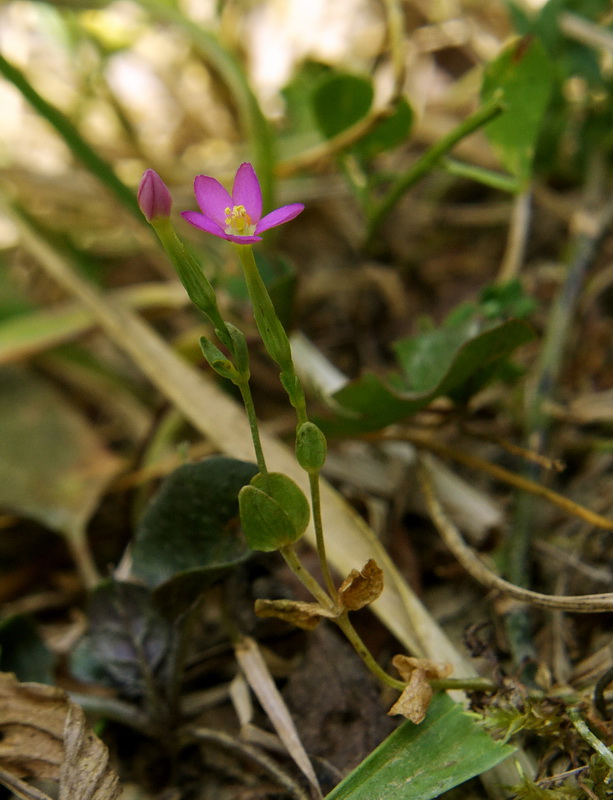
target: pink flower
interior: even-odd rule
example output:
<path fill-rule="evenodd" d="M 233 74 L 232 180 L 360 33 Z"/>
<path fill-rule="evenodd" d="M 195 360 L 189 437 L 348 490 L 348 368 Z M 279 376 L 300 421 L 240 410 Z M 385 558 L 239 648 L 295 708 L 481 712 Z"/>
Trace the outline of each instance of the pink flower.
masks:
<path fill-rule="evenodd" d="M 234 181 L 231 196 L 215 178 L 202 175 L 196 177 L 194 183 L 195 196 L 202 213 L 191 211 L 184 211 L 180 214 L 193 226 L 219 237 L 238 244 L 250 244 L 261 241 L 262 237 L 258 235 L 264 231 L 282 224 L 296 217 L 305 207 L 301 204 L 292 204 L 281 207 L 262 217 L 262 196 L 259 182 L 251 163 L 244 163 L 238 168 Z"/>
<path fill-rule="evenodd" d="M 172 204 L 171 196 L 165 184 L 157 173 L 151 169 L 147 169 L 143 175 L 138 189 L 137 198 L 139 206 L 144 215 L 149 222 L 156 218 L 169 218 Z"/>

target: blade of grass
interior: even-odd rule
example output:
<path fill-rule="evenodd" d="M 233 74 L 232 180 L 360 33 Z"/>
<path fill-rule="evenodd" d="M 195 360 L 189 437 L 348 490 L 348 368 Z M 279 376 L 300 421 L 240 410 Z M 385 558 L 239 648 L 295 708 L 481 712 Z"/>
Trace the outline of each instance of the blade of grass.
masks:
<path fill-rule="evenodd" d="M 107 161 L 102 158 L 84 138 L 67 116 L 39 94 L 22 72 L 0 55 L 0 74 L 7 80 L 12 83 L 36 111 L 42 117 L 54 128 L 67 145 L 75 157 L 107 187 L 139 222 L 150 228 L 138 206 L 135 193 L 121 181 Z"/>
<path fill-rule="evenodd" d="M 97 324 L 95 317 L 86 308 L 71 301 L 51 308 L 34 310 L 11 317 L 0 323 L 0 365 L 26 358 L 76 338 Z M 182 285 L 178 281 L 173 283 L 151 283 L 132 286 L 111 292 L 110 297 L 113 302 L 120 302 L 132 308 L 143 309 L 160 307 L 175 308 L 187 305 L 189 300 Z"/>

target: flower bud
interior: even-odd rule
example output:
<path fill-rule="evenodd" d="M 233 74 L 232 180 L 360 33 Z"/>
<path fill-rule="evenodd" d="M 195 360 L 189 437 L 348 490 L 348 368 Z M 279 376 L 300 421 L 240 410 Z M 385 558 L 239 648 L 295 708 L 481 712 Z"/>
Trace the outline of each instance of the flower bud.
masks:
<path fill-rule="evenodd" d="M 297 459 L 301 467 L 310 473 L 317 473 L 323 466 L 326 459 L 327 448 L 326 439 L 323 433 L 318 426 L 311 422 L 307 421 L 299 426 L 296 437 L 295 450 Z"/>
<path fill-rule="evenodd" d="M 155 219 L 160 218 L 169 218 L 172 204 L 172 199 L 169 191 L 165 184 L 157 173 L 152 169 L 147 169 L 143 175 L 138 189 L 137 198 L 139 206 L 147 221 L 151 222 Z"/>

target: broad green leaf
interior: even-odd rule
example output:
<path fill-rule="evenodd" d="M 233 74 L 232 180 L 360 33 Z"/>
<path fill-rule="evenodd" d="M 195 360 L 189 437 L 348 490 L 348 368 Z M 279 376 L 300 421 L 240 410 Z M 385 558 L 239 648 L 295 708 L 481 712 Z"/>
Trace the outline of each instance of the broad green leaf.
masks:
<path fill-rule="evenodd" d="M 45 379 L 27 370 L 14 367 L 0 369 L 0 507 L 36 520 L 47 527 L 72 539 L 84 536 L 84 528 L 109 482 L 119 470 L 120 462 L 102 443 L 87 422 L 60 392 Z"/>
<path fill-rule="evenodd" d="M 395 731 L 327 796 L 325 800 L 429 800 L 493 767 L 511 754 L 515 748 L 494 741 L 469 714 L 464 711 L 446 695 L 438 695 L 433 700 L 425 720 L 419 726 L 407 721 Z"/>
<path fill-rule="evenodd" d="M 455 325 L 448 325 L 396 342 L 394 348 L 399 363 L 406 377 L 407 387 L 416 392 L 427 393 L 440 382 L 448 371 L 459 348 L 471 338 L 479 333 L 478 322 L 470 317 Z"/>
<path fill-rule="evenodd" d="M 49 649 L 40 635 L 34 622 L 30 617 L 23 615 L 15 615 L 0 622 L 0 672 L 9 672 L 14 673 L 19 681 L 50 684 L 54 683 L 53 669 L 55 664 L 55 656 Z"/>
<path fill-rule="evenodd" d="M 422 370 L 418 379 L 421 390 L 410 389 L 406 376 L 396 372 L 382 378 L 368 373 L 339 390 L 333 397 L 337 413 L 336 418 L 320 421 L 320 425 L 327 434 L 345 435 L 376 430 L 399 421 L 421 410 L 438 397 L 452 395 L 470 384 L 471 389 L 480 388 L 483 382 L 478 376 L 491 377 L 492 368 L 503 363 L 516 348 L 533 338 L 533 331 L 525 322 L 517 320 L 511 320 L 494 326 L 457 346 L 457 342 L 452 342 L 453 348 L 447 352 L 440 342 L 435 342 L 430 351 L 430 355 L 442 358 L 439 365 L 432 363 L 432 379 L 429 386 L 426 355 L 422 360 Z M 445 364 L 444 370 L 440 364 Z"/>
<path fill-rule="evenodd" d="M 544 47 L 536 38 L 525 37 L 505 49 L 486 69 L 483 82 L 482 97 L 484 102 L 490 101 L 496 92 L 501 92 L 506 108 L 502 114 L 486 126 L 485 131 L 505 168 L 523 183 L 530 178 L 537 139 L 550 96 L 552 81 L 552 67 Z"/>
<path fill-rule="evenodd" d="M 225 457 L 213 457 L 197 463 L 184 464 L 167 477 L 158 493 L 147 508 L 137 529 L 133 555 L 133 572 L 150 587 L 156 589 L 156 601 L 165 606 L 190 603 L 209 585 L 222 577 L 236 565 L 248 558 L 251 552 L 240 530 L 238 515 L 238 495 L 241 487 L 248 483 L 258 469 L 251 463 Z"/>
<path fill-rule="evenodd" d="M 124 696 L 139 697 L 145 693 L 149 675 L 163 682 L 166 659 L 173 637 L 171 626 L 154 606 L 148 589 L 137 584 L 109 581 L 97 586 L 90 598 L 87 609 L 88 625 L 86 633 L 79 641 L 71 656 L 70 665 L 73 675 L 82 681 L 96 683 L 119 689 Z"/>
<path fill-rule="evenodd" d="M 310 516 L 310 508 L 306 497 L 298 485 L 290 478 L 282 473 L 270 472 L 265 476 L 261 474 L 256 475 L 251 481 L 251 486 L 261 490 L 271 497 L 281 506 L 292 522 L 297 538 L 303 534 L 309 522 Z"/>
<path fill-rule="evenodd" d="M 355 124 L 367 115 L 371 107 L 374 93 L 371 83 L 366 79 L 354 75 L 335 73 L 323 80 L 319 85 L 313 96 L 313 106 L 317 122 L 321 131 L 326 138 L 331 138 Z"/>
<path fill-rule="evenodd" d="M 308 524 L 310 513 L 308 501 L 300 488 L 288 477 L 280 473 L 269 473 L 265 476 L 259 473 L 252 479 L 251 485 L 243 487 L 239 495 L 240 518 L 247 541 L 253 549 L 267 552 L 276 550 L 297 541 L 302 535 Z"/>
<path fill-rule="evenodd" d="M 392 149 L 400 145 L 408 139 L 412 126 L 414 117 L 412 108 L 405 99 L 401 98 L 389 116 L 379 122 L 352 147 L 352 151 L 365 160 L 371 159 L 378 154 Z"/>
<path fill-rule="evenodd" d="M 310 61 L 306 61 L 298 68 L 288 84 L 283 88 L 284 112 L 283 135 L 278 144 L 278 149 L 281 155 L 285 156 L 318 143 L 322 139 L 315 117 L 312 99 L 315 92 L 325 76 L 330 75 L 330 69 L 321 63 Z"/>

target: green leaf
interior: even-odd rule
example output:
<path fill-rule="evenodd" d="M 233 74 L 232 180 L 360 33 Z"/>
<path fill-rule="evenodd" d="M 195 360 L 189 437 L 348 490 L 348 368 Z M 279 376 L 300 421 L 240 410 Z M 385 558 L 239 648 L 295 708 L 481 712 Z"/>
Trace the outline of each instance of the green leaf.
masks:
<path fill-rule="evenodd" d="M 273 551 L 297 541 L 304 532 L 309 522 L 310 512 L 308 501 L 300 488 L 288 477 L 280 473 L 270 473 L 263 475 L 258 473 L 253 479 L 250 486 L 243 487 L 239 495 L 240 519 L 249 545 L 256 550 Z"/>
<path fill-rule="evenodd" d="M 552 65 L 541 42 L 531 37 L 525 37 L 506 48 L 486 69 L 483 82 L 482 97 L 484 103 L 490 101 L 496 92 L 501 92 L 507 110 L 486 126 L 485 131 L 505 168 L 524 183 L 530 178 L 537 139 L 548 103 L 552 85 Z"/>
<path fill-rule="evenodd" d="M 159 604 L 172 609 L 189 604 L 209 585 L 223 577 L 235 566 L 249 557 L 250 551 L 240 530 L 238 515 L 238 493 L 257 471 L 257 467 L 250 463 L 224 457 L 213 457 L 197 463 L 183 465 L 170 474 L 147 508 L 137 528 L 133 556 L 133 572 L 150 587 L 156 589 L 155 596 Z"/>
<path fill-rule="evenodd" d="M 153 605 L 150 592 L 138 584 L 109 581 L 97 586 L 89 600 L 87 612 L 88 626 L 86 634 L 80 639 L 71 656 L 70 665 L 73 675 L 82 681 L 96 683 L 119 689 L 124 696 L 139 697 L 145 693 L 149 675 L 164 683 L 164 670 L 173 637 L 171 626 Z"/>
<path fill-rule="evenodd" d="M 427 393 L 440 383 L 449 370 L 460 346 L 479 333 L 479 323 L 471 316 L 454 324 L 445 326 L 396 342 L 394 348 L 399 363 L 406 377 L 407 387 L 416 392 Z"/>
<path fill-rule="evenodd" d="M 319 421 L 320 426 L 327 434 L 344 435 L 376 430 L 399 421 L 420 411 L 438 397 L 453 395 L 469 385 L 472 391 L 482 387 L 484 378 L 491 378 L 493 367 L 504 364 L 511 352 L 534 337 L 532 329 L 522 320 L 511 320 L 495 325 L 463 342 L 459 337 L 471 332 L 472 321 L 437 336 L 428 334 L 418 338 L 423 340 L 424 351 L 406 344 L 404 367 L 411 372 L 411 381 L 418 381 L 419 391 L 411 387 L 406 376 L 397 372 L 388 374 L 385 379 L 368 373 L 339 390 L 333 397 L 337 414 L 336 418 Z M 440 359 L 430 363 L 431 374 L 429 370 L 428 357 Z M 450 339 L 452 347 L 446 349 Z"/>
<path fill-rule="evenodd" d="M 446 695 L 438 695 L 433 700 L 425 720 L 419 726 L 406 721 L 393 733 L 330 793 L 326 796 L 326 800 L 429 800 L 493 767 L 511 754 L 515 748 L 493 741 L 471 716 L 466 713 Z"/>
<path fill-rule="evenodd" d="M 41 637 L 35 624 L 30 617 L 23 615 L 15 615 L 0 622 L 0 672 L 10 672 L 15 674 L 20 682 L 34 682 L 52 685 L 54 681 L 53 670 L 55 663 L 55 656 L 49 649 Z"/>
<path fill-rule="evenodd" d="M 372 104 L 374 93 L 371 83 L 367 79 L 352 75 L 340 73 L 334 73 L 323 80 L 319 85 L 313 96 L 313 106 L 317 123 L 323 135 L 327 138 L 331 138 L 358 122 L 368 114 Z"/>
<path fill-rule="evenodd" d="M 408 139 L 412 126 L 414 117 L 412 108 L 405 99 L 401 98 L 396 104 L 391 114 L 380 121 L 352 147 L 352 151 L 365 160 L 371 159 L 378 154 L 392 149 L 400 145 Z"/>
<path fill-rule="evenodd" d="M 293 480 L 284 474 L 272 472 L 265 476 L 258 474 L 251 481 L 251 486 L 261 490 L 274 499 L 283 509 L 290 519 L 296 533 L 296 538 L 300 537 L 305 531 L 310 519 L 310 510 L 308 501 L 303 492 Z"/>
<path fill-rule="evenodd" d="M 239 496 L 240 518 L 249 545 L 255 550 L 271 552 L 294 542 L 297 537 L 294 527 L 289 517 L 281 506 L 272 498 L 264 492 L 251 486 L 242 488 Z"/>

